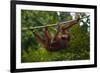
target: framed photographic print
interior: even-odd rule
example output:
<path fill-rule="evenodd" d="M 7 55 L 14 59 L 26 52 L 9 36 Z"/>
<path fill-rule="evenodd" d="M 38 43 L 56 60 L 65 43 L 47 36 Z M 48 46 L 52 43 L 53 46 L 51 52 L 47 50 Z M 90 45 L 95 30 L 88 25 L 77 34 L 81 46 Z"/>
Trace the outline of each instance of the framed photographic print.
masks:
<path fill-rule="evenodd" d="M 11 1 L 11 47 L 11 72 L 36 71 L 49 70 L 68 69 L 85 68 L 96 67 L 97 65 L 97 7 L 92 5 L 83 5 L 71 4 L 51 3 L 42 2 L 24 1 Z"/>

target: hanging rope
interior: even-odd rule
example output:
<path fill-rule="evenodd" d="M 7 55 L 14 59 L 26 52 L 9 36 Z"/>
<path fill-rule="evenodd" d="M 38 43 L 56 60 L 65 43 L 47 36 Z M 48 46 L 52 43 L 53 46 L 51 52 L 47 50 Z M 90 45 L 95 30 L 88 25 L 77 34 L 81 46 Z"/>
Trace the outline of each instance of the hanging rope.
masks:
<path fill-rule="evenodd" d="M 59 24 L 49 24 L 51 25 L 40 26 L 32 27 L 28 27 L 30 28 L 23 27 L 22 30 L 26 30 L 31 29 L 29 30 L 34 29 L 43 28 L 48 27 L 57 26 Z M 69 24 L 73 22 L 73 21 L 77 21 L 77 19 L 74 20 L 67 21 L 63 22 L 60 22 L 59 25 L 62 24 L 67 24 L 69 25 L 65 28 L 69 28 L 71 26 Z M 79 20 L 81 20 L 85 18 L 87 18 L 91 15 L 89 15 L 78 19 Z"/>

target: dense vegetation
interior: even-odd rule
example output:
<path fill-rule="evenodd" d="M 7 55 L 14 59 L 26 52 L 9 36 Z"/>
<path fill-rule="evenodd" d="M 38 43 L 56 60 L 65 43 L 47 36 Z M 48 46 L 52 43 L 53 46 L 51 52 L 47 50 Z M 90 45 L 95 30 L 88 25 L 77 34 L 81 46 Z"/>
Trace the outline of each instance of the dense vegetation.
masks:
<path fill-rule="evenodd" d="M 71 60 L 85 60 L 90 58 L 90 42 L 89 27 L 90 21 L 88 16 L 85 20 L 86 21 L 82 20 L 80 22 L 69 29 L 70 35 L 71 35 L 71 39 L 69 43 L 68 48 L 66 48 L 63 50 L 55 52 L 50 52 L 48 51 L 39 44 L 35 38 L 34 34 L 29 30 L 23 31 L 21 31 L 21 61 L 24 62 L 39 62 L 43 61 L 41 62 L 48 61 L 54 61 Z M 70 12 L 59 12 L 59 15 L 58 12 L 46 11 L 42 11 L 26 10 L 21 10 L 21 28 L 26 27 L 27 27 L 27 28 L 32 26 L 32 27 L 44 25 L 59 23 L 59 22 L 64 21 L 72 20 L 73 14 L 72 16 Z M 49 30 L 52 36 L 55 35 L 56 31 L 57 32 L 56 28 L 58 27 L 49 27 Z M 44 33 L 41 31 L 45 30 L 43 28 L 41 29 L 35 29 L 43 36 Z M 88 15 L 85 13 L 80 13 L 80 17 L 83 17 Z M 83 25 L 80 25 L 81 24 Z"/>

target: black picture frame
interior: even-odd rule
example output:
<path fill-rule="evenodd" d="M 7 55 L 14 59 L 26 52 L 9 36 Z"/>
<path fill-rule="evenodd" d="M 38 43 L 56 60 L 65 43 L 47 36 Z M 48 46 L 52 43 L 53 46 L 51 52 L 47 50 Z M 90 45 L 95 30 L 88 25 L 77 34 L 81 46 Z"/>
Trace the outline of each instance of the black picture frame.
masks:
<path fill-rule="evenodd" d="M 35 71 L 39 71 L 52 70 L 67 69 L 73 69 L 86 68 L 97 67 L 97 6 L 89 5 L 83 5 L 79 4 L 81 5 L 75 4 L 69 4 L 55 3 L 40 2 L 26 1 L 11 1 L 11 27 L 10 34 L 11 32 L 10 39 L 11 43 L 10 41 L 11 51 L 10 50 L 11 54 L 11 62 L 10 60 L 11 67 L 10 65 L 11 70 L 9 71 L 14 72 L 24 72 Z M 46 6 L 61 7 L 65 7 L 80 8 L 93 9 L 94 11 L 94 39 L 93 37 L 94 41 L 94 63 L 92 64 L 80 65 L 66 66 L 48 67 L 33 68 L 26 68 L 20 69 L 22 68 L 18 69 L 16 67 L 16 48 L 17 50 L 16 45 L 16 5 L 19 5 L 17 4 L 22 5 L 35 5 Z"/>

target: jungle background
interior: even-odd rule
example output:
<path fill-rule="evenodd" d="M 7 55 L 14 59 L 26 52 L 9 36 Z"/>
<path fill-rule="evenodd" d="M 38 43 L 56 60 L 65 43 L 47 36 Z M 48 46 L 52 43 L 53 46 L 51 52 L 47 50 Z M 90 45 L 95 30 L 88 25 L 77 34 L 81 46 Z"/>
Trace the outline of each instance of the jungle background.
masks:
<path fill-rule="evenodd" d="M 85 60 L 90 59 L 90 17 L 86 17 L 88 18 L 85 18 L 79 21 L 79 23 L 74 25 L 75 26 L 73 26 L 68 30 L 70 33 L 71 38 L 69 43 L 68 44 L 68 48 L 66 48 L 63 50 L 54 52 L 50 52 L 48 51 L 39 44 L 36 39 L 33 33 L 31 33 L 33 32 L 29 30 L 23 31 L 21 29 L 21 61 L 22 63 L 31 62 L 41 62 L 58 61 L 79 60 Z M 26 27 L 28 28 L 29 27 L 43 26 L 48 25 L 56 24 L 63 21 L 67 21 L 75 19 L 75 16 L 77 16 L 77 13 L 73 12 L 64 12 L 48 11 L 44 11 L 28 10 L 21 10 L 21 28 Z M 57 27 L 49 27 L 49 28 L 50 33 L 53 37 L 57 31 Z M 39 34 L 45 38 L 43 35 L 44 35 L 44 32 L 41 32 L 45 29 L 43 28 L 41 29 L 34 29 L 36 30 L 40 33 Z M 82 17 L 88 16 L 88 13 L 79 13 L 81 18 Z"/>

